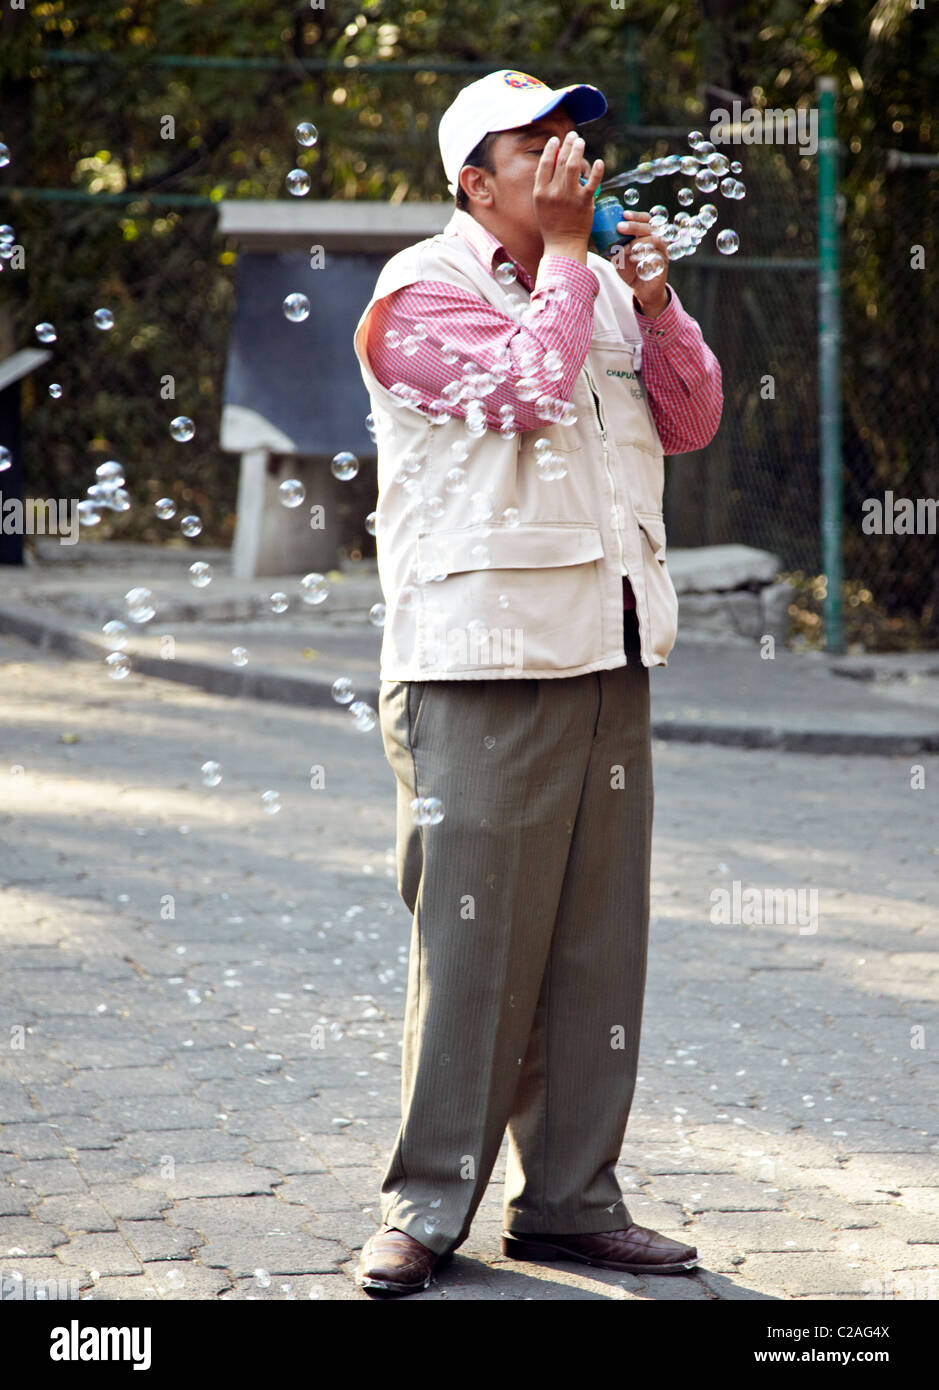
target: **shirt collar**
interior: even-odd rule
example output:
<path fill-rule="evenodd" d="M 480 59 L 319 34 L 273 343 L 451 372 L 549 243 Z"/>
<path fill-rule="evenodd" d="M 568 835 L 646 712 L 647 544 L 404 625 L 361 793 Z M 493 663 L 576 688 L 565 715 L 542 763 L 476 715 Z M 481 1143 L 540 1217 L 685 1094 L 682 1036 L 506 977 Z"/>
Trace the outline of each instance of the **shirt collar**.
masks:
<path fill-rule="evenodd" d="M 485 269 L 492 275 L 497 264 L 512 260 L 500 240 L 479 222 L 463 209 L 455 208 L 450 220 L 444 229 L 444 235 L 458 235 L 467 243 Z M 524 267 L 515 262 L 518 280 L 530 293 L 533 289 L 533 283 Z"/>

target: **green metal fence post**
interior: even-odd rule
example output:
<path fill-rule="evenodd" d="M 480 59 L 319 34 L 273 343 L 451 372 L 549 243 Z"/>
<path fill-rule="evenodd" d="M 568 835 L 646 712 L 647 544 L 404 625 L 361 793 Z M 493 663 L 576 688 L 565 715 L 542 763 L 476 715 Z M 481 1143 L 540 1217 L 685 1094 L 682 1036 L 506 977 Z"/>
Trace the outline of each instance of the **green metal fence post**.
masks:
<path fill-rule="evenodd" d="M 837 205 L 838 169 L 838 144 L 835 112 L 836 78 L 822 75 L 817 82 L 819 113 L 818 169 L 818 232 L 819 248 L 818 325 L 819 401 L 822 565 L 827 581 L 824 605 L 824 621 L 827 649 L 836 654 L 844 651 L 842 612 L 842 476 L 840 354 L 841 336 Z"/>

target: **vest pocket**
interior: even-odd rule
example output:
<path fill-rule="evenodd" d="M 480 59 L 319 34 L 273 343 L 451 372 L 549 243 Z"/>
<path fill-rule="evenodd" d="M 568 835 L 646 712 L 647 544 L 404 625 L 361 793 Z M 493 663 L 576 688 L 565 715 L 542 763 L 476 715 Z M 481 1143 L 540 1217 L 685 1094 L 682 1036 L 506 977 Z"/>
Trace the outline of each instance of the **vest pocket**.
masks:
<path fill-rule="evenodd" d="M 439 532 L 417 539 L 418 559 L 444 578 L 424 584 L 424 600 L 418 611 L 420 663 L 429 670 L 482 675 L 493 672 L 518 677 L 531 670 L 563 671 L 595 660 L 601 600 L 601 566 L 604 553 L 599 527 L 590 524 L 534 523 L 513 528 L 481 527 Z"/>
<path fill-rule="evenodd" d="M 652 631 L 654 652 L 665 659 L 673 648 L 677 633 L 679 600 L 666 564 L 666 531 L 663 513 L 636 511 L 635 516 L 643 536 L 646 559 L 644 569 L 647 603 Z"/>

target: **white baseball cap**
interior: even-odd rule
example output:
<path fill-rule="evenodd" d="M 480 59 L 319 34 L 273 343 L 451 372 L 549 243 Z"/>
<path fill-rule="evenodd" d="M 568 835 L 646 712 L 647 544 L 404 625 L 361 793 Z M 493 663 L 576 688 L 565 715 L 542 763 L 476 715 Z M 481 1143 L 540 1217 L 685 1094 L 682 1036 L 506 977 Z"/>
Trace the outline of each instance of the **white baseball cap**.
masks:
<path fill-rule="evenodd" d="M 469 154 L 487 133 L 525 126 L 545 115 L 563 102 L 575 124 L 579 125 L 597 119 L 607 111 L 607 100 L 596 87 L 588 84 L 574 84 L 554 90 L 538 79 L 520 71 L 503 69 L 489 74 L 463 88 L 441 117 L 438 133 L 439 146 L 450 193 L 455 194 L 460 170 Z"/>

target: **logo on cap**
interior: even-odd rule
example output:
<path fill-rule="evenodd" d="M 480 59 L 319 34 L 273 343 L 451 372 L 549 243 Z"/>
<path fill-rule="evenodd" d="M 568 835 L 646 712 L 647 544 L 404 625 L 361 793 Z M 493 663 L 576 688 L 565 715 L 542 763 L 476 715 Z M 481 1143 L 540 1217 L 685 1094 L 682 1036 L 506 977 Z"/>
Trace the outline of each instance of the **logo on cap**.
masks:
<path fill-rule="evenodd" d="M 522 89 L 524 88 L 543 87 L 547 84 L 525 73 L 513 70 L 506 72 L 503 79 L 506 84 L 514 88 Z"/>

